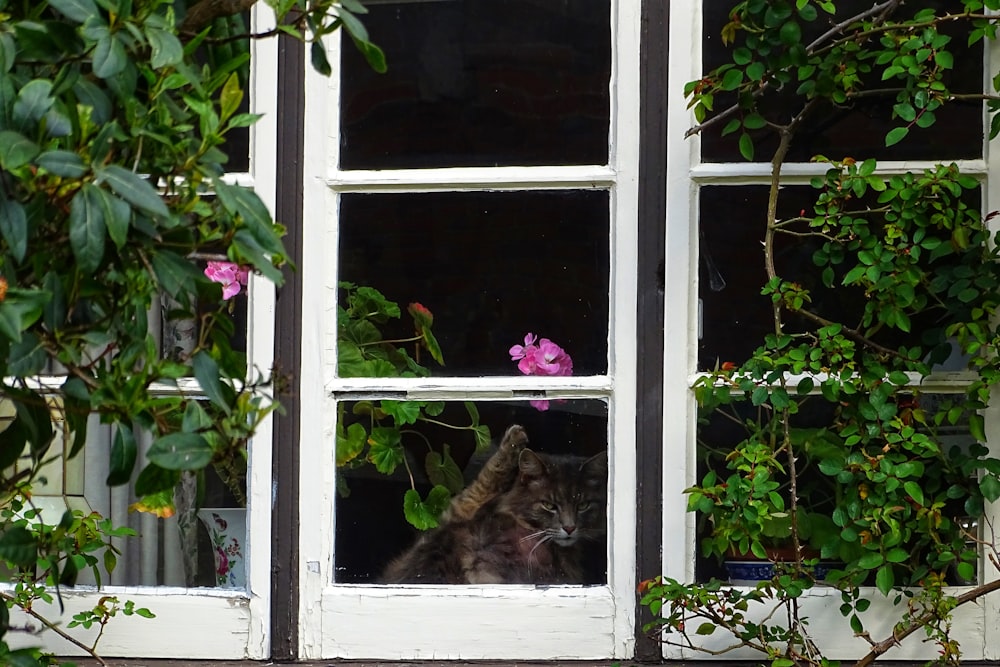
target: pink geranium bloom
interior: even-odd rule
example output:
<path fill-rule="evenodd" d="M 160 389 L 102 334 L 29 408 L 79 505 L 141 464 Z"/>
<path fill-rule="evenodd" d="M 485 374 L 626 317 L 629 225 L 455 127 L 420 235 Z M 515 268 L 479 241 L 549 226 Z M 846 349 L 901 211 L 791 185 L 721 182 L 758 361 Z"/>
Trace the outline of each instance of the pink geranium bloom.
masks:
<path fill-rule="evenodd" d="M 524 344 L 512 346 L 509 351 L 512 361 L 517 361 L 519 370 L 525 375 L 566 376 L 571 376 L 573 372 L 573 363 L 571 357 L 557 344 L 546 338 L 539 340 L 533 333 L 528 333 L 524 339 Z M 549 400 L 533 400 L 528 402 L 539 411 L 549 410 Z"/>
<path fill-rule="evenodd" d="M 249 269 L 232 262 L 209 261 L 204 273 L 211 281 L 219 283 L 223 286 L 223 299 L 228 300 L 240 292 L 242 286 L 247 286 L 249 275 Z"/>

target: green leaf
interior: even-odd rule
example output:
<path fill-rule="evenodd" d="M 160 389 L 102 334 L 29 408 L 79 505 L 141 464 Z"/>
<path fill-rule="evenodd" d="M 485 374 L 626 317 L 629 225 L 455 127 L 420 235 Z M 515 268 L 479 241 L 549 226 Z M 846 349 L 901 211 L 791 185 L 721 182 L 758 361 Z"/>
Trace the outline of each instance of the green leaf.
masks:
<path fill-rule="evenodd" d="M 984 497 L 990 502 L 994 502 L 1000 499 L 1000 480 L 995 474 L 986 474 L 979 482 L 979 488 Z"/>
<path fill-rule="evenodd" d="M 332 73 L 332 68 L 327 57 L 325 49 L 320 39 L 316 39 L 310 46 L 311 63 L 314 69 L 323 76 L 330 76 Z M 355 41 L 356 46 L 359 42 Z"/>
<path fill-rule="evenodd" d="M 193 359 L 193 367 L 196 378 L 205 396 L 215 405 L 223 410 L 227 415 L 231 413 L 230 402 L 233 398 L 231 390 L 222 383 L 218 364 L 205 350 L 197 352 Z"/>
<path fill-rule="evenodd" d="M 458 493 L 466 486 L 461 470 L 450 454 L 450 447 L 446 443 L 441 453 L 434 451 L 428 453 L 425 459 L 425 468 L 429 480 L 432 484 L 444 486 L 452 493 Z"/>
<path fill-rule="evenodd" d="M 127 202 L 99 187 L 94 187 L 99 198 L 99 202 L 103 215 L 108 234 L 117 248 L 123 248 L 128 238 L 128 233 L 132 218 L 132 210 Z"/>
<path fill-rule="evenodd" d="M 881 553 L 877 552 L 867 552 L 858 560 L 857 564 L 860 568 L 871 570 L 882 566 L 885 560 Z"/>
<path fill-rule="evenodd" d="M 48 356 L 37 335 L 33 333 L 25 332 L 20 342 L 11 345 L 9 357 L 9 362 L 6 372 L 10 375 L 17 377 L 25 377 L 37 375 L 43 373 L 48 361 Z"/>
<path fill-rule="evenodd" d="M 77 179 L 83 177 L 87 171 L 87 167 L 81 157 L 73 152 L 62 150 L 50 150 L 39 155 L 35 161 L 38 166 L 55 175 L 68 178 Z"/>
<path fill-rule="evenodd" d="M 910 554 L 907 550 L 900 547 L 896 547 L 889 550 L 885 557 L 885 560 L 891 563 L 902 563 L 909 559 Z"/>
<path fill-rule="evenodd" d="M 220 96 L 220 116 L 221 120 L 227 120 L 239 108 L 244 96 L 239 84 L 239 77 L 235 71 L 229 77 L 223 87 Z"/>
<path fill-rule="evenodd" d="M 730 91 L 737 89 L 742 84 L 744 77 L 744 72 L 740 69 L 729 69 L 723 76 L 721 86 L 723 90 Z"/>
<path fill-rule="evenodd" d="M 149 464 L 141 471 L 136 480 L 134 487 L 135 495 L 142 497 L 149 496 L 166 491 L 171 493 L 176 485 L 180 482 L 181 472 L 177 470 L 169 470 L 154 464 Z"/>
<path fill-rule="evenodd" d="M 167 470 L 197 470 L 203 468 L 211 463 L 214 453 L 207 440 L 199 434 L 179 432 L 159 437 L 153 443 L 148 452 L 148 459 L 153 463 Z"/>
<path fill-rule="evenodd" d="M 356 48 L 363 55 L 370 68 L 377 73 L 382 74 L 387 71 L 387 63 L 385 55 L 382 49 L 376 45 L 368 41 L 361 40 L 352 36 L 352 40 Z M 316 60 L 314 59 L 313 64 L 317 71 L 321 71 L 316 65 Z M 326 60 L 325 53 L 321 57 Z"/>
<path fill-rule="evenodd" d="M 248 188 L 237 185 L 231 185 L 217 180 L 215 184 L 217 196 L 227 211 L 240 217 L 248 230 L 262 250 L 273 255 L 284 255 L 284 249 L 276 232 L 269 211 L 257 193 Z"/>
<path fill-rule="evenodd" d="M 921 486 L 916 481 L 907 481 L 902 485 L 907 494 L 918 504 L 922 506 L 924 505 L 924 498 Z"/>
<path fill-rule="evenodd" d="M 170 214 L 166 205 L 157 190 L 146 180 L 129 170 L 119 165 L 111 165 L 95 169 L 98 183 L 105 182 L 114 193 L 136 208 L 154 217 L 168 218 Z"/>
<path fill-rule="evenodd" d="M 987 439 L 985 432 L 985 421 L 983 415 L 976 412 L 968 414 L 968 423 L 970 435 L 979 442 L 985 443 Z"/>
<path fill-rule="evenodd" d="M 408 522 L 419 530 L 426 530 L 438 526 L 437 519 L 447 506 L 450 501 L 451 495 L 444 486 L 436 486 L 431 489 L 426 500 L 422 500 L 416 490 L 410 489 L 405 493 L 403 506 L 404 510 L 404 515 Z"/>
<path fill-rule="evenodd" d="M 118 422 L 115 429 L 115 433 L 110 453 L 109 472 L 106 481 L 107 486 L 118 486 L 129 482 L 135 465 L 138 450 L 136 441 L 131 427 Z"/>
<path fill-rule="evenodd" d="M 180 63 L 183 58 L 183 47 L 179 39 L 172 32 L 154 27 L 149 27 L 145 33 L 151 47 L 151 56 L 150 65 L 154 70 Z"/>
<path fill-rule="evenodd" d="M 741 134 L 739 141 L 739 150 L 741 155 L 748 161 L 752 161 L 754 156 L 754 146 L 750 135 L 745 132 Z"/>
<path fill-rule="evenodd" d="M 27 164 L 39 154 L 40 150 L 38 145 L 19 133 L 9 130 L 2 130 L 0 134 L 0 167 L 9 171 L 14 170 Z"/>
<path fill-rule="evenodd" d="M 801 28 L 797 22 L 793 21 L 786 21 L 781 27 L 779 33 L 779 38 L 782 43 L 787 46 L 792 46 L 800 43 L 802 38 L 802 33 Z"/>
<path fill-rule="evenodd" d="M 0 202 L 0 233 L 15 260 L 20 263 L 24 260 L 27 249 L 28 231 L 27 217 L 23 207 L 19 202 L 3 199 Z"/>
<path fill-rule="evenodd" d="M 421 413 L 422 403 L 415 401 L 382 400 L 380 404 L 381 409 L 388 415 L 392 417 L 397 426 L 416 423 Z"/>
<path fill-rule="evenodd" d="M 34 566 L 36 561 L 38 544 L 34 535 L 26 527 L 15 525 L 5 528 L 0 534 L 0 559 L 8 561 L 15 566 L 25 568 Z"/>
<path fill-rule="evenodd" d="M 95 273 L 103 260 L 105 247 L 106 229 L 104 218 L 103 200 L 98 187 L 90 183 L 85 183 L 81 189 L 77 191 L 71 202 L 69 220 L 69 242 L 80 270 L 84 274 Z"/>
<path fill-rule="evenodd" d="M 361 424 L 355 423 L 348 426 L 345 433 L 339 428 L 336 439 L 336 465 L 340 467 L 353 460 L 362 452 L 367 439 L 367 433 Z"/>
<path fill-rule="evenodd" d="M 392 473 L 404 460 L 405 454 L 400 441 L 400 432 L 394 428 L 377 427 L 372 429 L 368 441 L 370 446 L 367 458 L 376 468 L 380 472 L 387 475 Z"/>
<path fill-rule="evenodd" d="M 108 79 L 122 72 L 128 64 L 128 56 L 124 45 L 117 35 L 106 31 L 98 40 L 92 56 L 94 75 L 102 79 Z"/>
<path fill-rule="evenodd" d="M 907 135 L 909 131 L 909 127 L 897 127 L 888 132 L 885 139 L 885 145 L 888 147 L 896 144 L 903 140 Z"/>
<path fill-rule="evenodd" d="M 236 250 L 239 256 L 251 263 L 265 277 L 276 285 L 282 285 L 284 279 L 282 273 L 276 268 L 265 250 L 247 229 L 239 229 L 232 239 L 232 248 Z"/>
<path fill-rule="evenodd" d="M 49 0 L 49 4 L 62 14 L 67 18 L 77 23 L 83 23 L 93 17 L 99 16 L 99 11 L 93 0 Z"/>
<path fill-rule="evenodd" d="M 171 294 L 174 298 L 183 303 L 189 293 L 194 291 L 195 283 L 202 275 L 197 269 L 192 262 L 170 251 L 160 251 L 152 256 L 151 261 L 155 274 L 165 292 Z"/>
<path fill-rule="evenodd" d="M 705 636 L 713 634 L 717 628 L 716 624 L 709 622 L 704 622 L 700 624 L 696 630 L 696 634 Z"/>
<path fill-rule="evenodd" d="M 895 582 L 892 565 L 887 564 L 878 569 L 876 576 L 876 586 L 886 597 L 891 591 Z"/>
<path fill-rule="evenodd" d="M 27 128 L 33 123 L 38 124 L 55 102 L 55 98 L 51 96 L 52 88 L 52 82 L 44 79 L 35 79 L 24 85 L 19 92 L 12 109 L 12 116 L 15 122 L 22 128 Z"/>

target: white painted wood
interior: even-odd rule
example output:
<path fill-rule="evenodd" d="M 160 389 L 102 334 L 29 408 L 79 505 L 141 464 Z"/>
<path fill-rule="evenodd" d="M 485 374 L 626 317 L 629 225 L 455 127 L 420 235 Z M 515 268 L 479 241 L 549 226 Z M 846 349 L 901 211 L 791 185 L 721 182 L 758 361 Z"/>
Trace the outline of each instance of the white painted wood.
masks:
<path fill-rule="evenodd" d="M 328 642 L 341 655 L 365 655 L 373 659 L 468 660 L 492 658 L 502 655 L 507 659 L 599 659 L 616 653 L 617 639 L 609 621 L 616 616 L 616 601 L 608 587 L 585 588 L 573 587 L 453 587 L 341 586 L 327 593 L 324 600 L 324 625 L 339 629 Z M 402 616 L 410 620 L 403 623 L 390 622 Z M 450 641 L 459 634 L 464 641 Z"/>
<path fill-rule="evenodd" d="M 1000 208 L 1000 140 L 990 141 L 987 134 L 984 138 L 989 177 L 984 186 L 984 214 Z M 992 640 L 986 642 L 983 659 L 996 661 L 1000 659 L 1000 642 L 995 641 L 1000 635 L 1000 594 L 995 593 L 981 600 L 984 611 L 984 635 Z M 985 414 L 985 427 L 991 456 L 1000 458 L 1000 397 L 995 386 L 992 391 L 992 404 Z M 1000 547 L 1000 532 L 996 532 L 1000 515 L 1000 502 L 987 504 L 983 538 Z M 1000 45 L 993 39 L 986 55 L 987 66 L 984 70 L 984 90 L 991 90 L 991 74 L 1000 64 Z M 1000 571 L 985 558 L 981 573 L 984 582 L 991 582 L 1000 579 Z M 1000 219 L 994 217 L 988 224 L 995 235 L 1000 229 Z M 990 120 L 984 109 L 984 127 L 990 127 Z"/>
<path fill-rule="evenodd" d="M 809 590 L 801 599 L 801 613 L 808 621 L 807 630 L 825 656 L 834 660 L 856 660 L 868 652 L 869 645 L 863 638 L 854 636 L 846 620 L 839 612 L 841 600 L 839 591 L 828 587 Z M 958 609 L 955 614 L 953 638 L 959 642 L 963 653 L 963 660 L 984 660 L 989 643 L 984 632 L 984 607 L 979 604 L 968 604 Z M 868 596 L 872 601 L 871 608 L 861 617 L 873 642 L 891 637 L 892 628 L 905 612 L 906 601 L 897 607 L 873 588 Z M 937 656 L 937 646 L 927 641 L 923 632 L 917 632 L 902 641 L 900 645 L 884 655 L 882 659 L 893 661 L 927 661 Z M 743 648 L 727 653 L 723 656 L 713 656 L 690 649 L 681 650 L 674 647 L 666 647 L 671 654 L 687 659 L 761 660 L 763 656 L 759 653 Z M 690 634 L 702 646 L 716 651 L 730 647 L 736 643 L 730 635 L 720 631 L 703 638 Z M 770 608 L 762 606 L 750 609 L 751 617 L 759 621 Z"/>
<path fill-rule="evenodd" d="M 687 582 L 694 577 L 694 518 L 685 511 L 686 503 L 681 492 L 694 482 L 695 406 L 688 379 L 696 369 L 698 307 L 697 290 L 697 191 L 690 174 L 700 144 L 697 136 L 684 140 L 684 134 L 690 125 L 691 117 L 682 94 L 682 82 L 695 78 L 700 61 L 701 14 L 698 3 L 673 3 L 671 7 L 669 43 L 675 53 L 685 55 L 669 58 L 667 104 L 667 173 L 666 196 L 664 366 L 662 555 L 664 575 Z M 675 651 L 665 648 L 665 657 L 678 657 Z"/>
<path fill-rule="evenodd" d="M 135 587 L 110 587 L 101 591 L 63 590 L 64 613 L 60 616 L 57 601 L 51 605 L 35 604 L 35 610 L 60 623 L 64 630 L 74 614 L 92 608 L 102 595 L 116 595 L 121 601 L 132 600 L 139 607 L 146 607 L 157 615 L 154 619 L 119 615 L 108 624 L 98 646 L 99 653 L 104 657 L 180 658 L 229 659 L 263 657 L 259 650 L 250 650 L 252 624 L 250 603 L 245 595 L 214 589 L 194 589 Z M 43 645 L 57 655 L 80 656 L 86 653 L 49 630 L 38 635 L 16 632 L 8 633 L 4 638 L 14 647 Z M 19 612 L 11 611 L 11 626 L 41 629 L 41 624 Z M 88 631 L 77 628 L 68 631 L 88 645 L 96 636 L 96 629 Z"/>
<path fill-rule="evenodd" d="M 768 163 L 700 163 L 700 136 L 683 137 L 695 123 L 682 92 L 684 83 L 701 77 L 703 27 L 701 21 L 702 1 L 671 4 L 667 143 L 666 306 L 664 371 L 663 574 L 682 581 L 693 581 L 696 546 L 693 513 L 686 512 L 683 490 L 695 482 L 695 405 L 690 388 L 701 375 L 696 370 L 698 331 L 698 277 L 697 264 L 698 188 L 703 185 L 727 185 L 768 184 L 772 166 Z M 839 611 L 840 594 L 828 589 L 809 591 L 802 602 L 816 641 L 834 659 L 854 659 L 865 653 L 865 641 L 855 637 Z M 1000 644 L 987 640 L 1000 634 L 1000 595 L 994 594 L 957 610 L 953 630 L 966 660 L 1000 659 Z M 995 141 L 986 145 L 986 159 L 956 161 L 962 171 L 976 176 L 984 183 L 986 211 L 1000 208 L 1000 180 L 989 176 L 1000 173 L 1000 154 Z M 884 638 L 899 614 L 880 593 L 871 589 L 872 608 L 863 618 L 874 639 Z M 885 658 L 892 660 L 927 660 L 937 655 L 933 644 L 925 643 L 923 634 L 916 633 Z M 962 373 L 937 373 L 920 382 L 924 391 L 960 392 L 967 379 Z M 784 164 L 781 175 L 790 183 L 807 184 L 812 177 L 825 173 L 826 165 L 811 163 Z M 879 162 L 878 173 L 888 175 L 931 168 L 933 161 L 886 161 Z M 1000 405 L 987 412 L 987 431 L 993 456 L 1000 455 Z M 715 659 L 719 657 L 664 645 L 663 656 L 670 659 Z M 721 631 L 707 638 L 705 645 L 717 649 L 729 644 Z M 747 650 L 725 655 L 725 659 L 758 660 L 762 657 Z M 987 564 L 982 574 L 987 582 L 999 578 L 1000 574 Z M 987 518 L 997 525 L 999 503 L 987 507 Z M 993 43 L 987 60 L 1000 63 L 1000 47 Z M 991 85 L 987 66 L 984 86 Z"/>
<path fill-rule="evenodd" d="M 635 540 L 635 326 L 638 187 L 639 3 L 613 1 L 611 26 L 615 42 L 609 164 L 571 167 L 504 167 L 340 172 L 337 168 L 339 148 L 337 113 L 339 82 L 308 72 L 306 87 L 306 180 L 302 303 L 308 304 L 302 326 L 303 365 L 299 385 L 303 414 L 300 510 L 315 529 L 302 531 L 300 561 L 300 657 L 304 659 L 352 658 L 391 659 L 572 659 L 627 658 L 634 652 Z M 397 394 L 413 398 L 494 400 L 536 397 L 539 390 L 552 397 L 604 399 L 610 404 L 609 435 L 613 444 L 610 458 L 609 569 L 607 586 L 538 588 L 521 586 L 467 587 L 336 585 L 333 574 L 335 464 L 333 454 L 336 401 Z M 611 192 L 612 304 L 609 327 L 609 373 L 604 376 L 556 378 L 496 377 L 487 378 L 337 379 L 335 373 L 335 303 L 338 194 L 345 192 L 398 192 L 545 189 L 607 189 Z M 339 62 L 339 44 L 327 44 L 330 62 Z"/>
<path fill-rule="evenodd" d="M 452 191 L 483 190 L 514 190 L 542 186 L 548 189 L 590 189 L 609 186 L 616 182 L 616 175 L 609 166 L 565 166 L 559 167 L 539 166 L 535 167 L 478 167 L 435 169 L 393 170 L 355 170 L 338 172 L 326 179 L 327 186 L 341 192 L 402 191 L 406 192 L 443 190 Z"/>

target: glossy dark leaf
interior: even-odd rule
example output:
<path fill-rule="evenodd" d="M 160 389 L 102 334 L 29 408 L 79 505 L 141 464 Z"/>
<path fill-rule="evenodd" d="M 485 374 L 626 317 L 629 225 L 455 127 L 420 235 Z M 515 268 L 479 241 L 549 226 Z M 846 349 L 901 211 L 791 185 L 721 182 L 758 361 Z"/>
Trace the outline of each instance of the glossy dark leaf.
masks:
<path fill-rule="evenodd" d="M 98 180 L 107 184 L 113 192 L 136 208 L 152 216 L 164 218 L 169 217 L 169 211 L 156 189 L 145 179 L 131 171 L 119 165 L 112 164 L 95 170 Z"/>
<path fill-rule="evenodd" d="M 95 273 L 104 258 L 106 231 L 102 196 L 98 187 L 90 183 L 85 183 L 72 199 L 69 220 L 69 235 L 70 245 L 80 269 L 84 274 Z"/>
<path fill-rule="evenodd" d="M 131 478 L 137 457 L 138 450 L 136 441 L 131 427 L 120 423 L 116 427 L 110 453 L 109 472 L 106 482 L 107 486 L 116 486 L 127 483 Z"/>
<path fill-rule="evenodd" d="M 23 206 L 18 202 L 4 199 L 0 199 L 0 232 L 12 255 L 17 262 L 23 261 L 27 250 L 28 236 L 27 218 Z"/>
<path fill-rule="evenodd" d="M 167 470 L 195 470 L 206 467 L 212 460 L 215 452 L 204 437 L 195 433 L 187 433 L 179 432 L 159 437 L 154 441 L 147 454 L 149 461 Z"/>

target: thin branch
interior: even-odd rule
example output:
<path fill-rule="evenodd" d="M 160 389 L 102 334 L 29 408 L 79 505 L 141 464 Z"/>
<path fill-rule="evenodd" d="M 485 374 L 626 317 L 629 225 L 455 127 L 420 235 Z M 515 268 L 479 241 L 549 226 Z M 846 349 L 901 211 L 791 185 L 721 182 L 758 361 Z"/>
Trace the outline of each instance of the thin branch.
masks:
<path fill-rule="evenodd" d="M 13 597 L 5 593 L 0 592 L 0 599 L 3 599 L 4 603 L 8 601 L 14 601 L 17 606 L 27 614 L 43 624 L 49 630 L 54 632 L 77 647 L 84 651 L 104 667 L 107 667 L 107 662 L 96 653 L 96 649 L 85 644 L 63 630 L 57 625 L 29 607 L 25 607 L 17 604 Z"/>
<path fill-rule="evenodd" d="M 906 625 L 894 630 L 891 637 L 875 643 L 869 653 L 855 663 L 854 667 L 867 667 L 883 654 L 901 642 L 905 638 L 917 630 L 922 628 L 935 619 L 936 615 L 934 611 L 929 611 L 909 621 Z M 1000 590 L 1000 579 L 998 579 L 973 589 L 956 597 L 956 607 L 966 604 L 995 591 Z"/>

